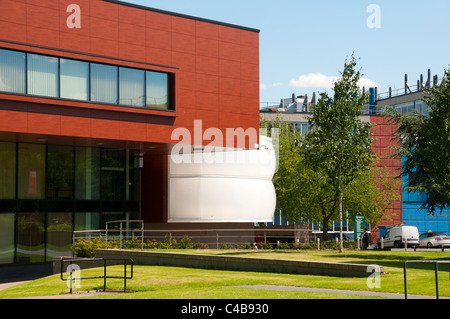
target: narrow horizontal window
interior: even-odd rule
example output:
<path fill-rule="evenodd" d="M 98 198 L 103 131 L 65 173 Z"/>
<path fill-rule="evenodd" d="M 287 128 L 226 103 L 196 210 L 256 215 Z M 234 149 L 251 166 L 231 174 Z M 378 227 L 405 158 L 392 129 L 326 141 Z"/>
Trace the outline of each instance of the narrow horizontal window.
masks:
<path fill-rule="evenodd" d="M 169 93 L 169 78 L 168 74 L 164 73 L 148 71 L 146 73 L 146 107 L 151 108 L 164 109 L 168 110 L 170 108 Z"/>
<path fill-rule="evenodd" d="M 145 94 L 144 88 L 145 78 L 145 72 L 141 70 L 126 68 L 121 67 L 119 73 L 119 88 L 120 104 L 125 105 L 142 107 L 144 106 Z"/>
<path fill-rule="evenodd" d="M 25 79 L 26 58 L 25 53 L 18 52 L 7 50 L 0 49 L 0 91 L 15 93 L 20 93 L 24 94 L 26 90 Z"/>
<path fill-rule="evenodd" d="M 112 104 L 118 104 L 118 67 L 100 64 L 91 63 L 91 101 L 96 102 Z"/>
<path fill-rule="evenodd" d="M 50 97 L 59 97 L 59 67 L 58 58 L 34 54 L 28 54 L 27 64 L 28 68 L 27 70 L 28 74 L 28 94 Z"/>
<path fill-rule="evenodd" d="M 172 75 L 162 72 L 145 70 L 64 58 L 28 53 L 5 49 L 0 49 L 0 92 L 4 92 L 83 101 L 98 103 L 166 110 L 174 110 L 173 101 Z"/>
<path fill-rule="evenodd" d="M 65 59 L 60 59 L 61 87 L 61 98 L 73 99 L 78 100 L 88 100 L 89 84 L 89 63 L 80 61 Z"/>

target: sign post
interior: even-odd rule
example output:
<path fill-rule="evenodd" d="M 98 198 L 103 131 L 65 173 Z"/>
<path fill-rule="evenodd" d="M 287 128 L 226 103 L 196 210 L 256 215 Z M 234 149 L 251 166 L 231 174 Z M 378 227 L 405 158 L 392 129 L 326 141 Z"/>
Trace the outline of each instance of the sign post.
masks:
<path fill-rule="evenodd" d="M 354 221 L 354 229 L 355 241 L 357 241 L 362 235 L 364 231 L 364 227 L 366 227 L 365 216 L 355 216 Z"/>

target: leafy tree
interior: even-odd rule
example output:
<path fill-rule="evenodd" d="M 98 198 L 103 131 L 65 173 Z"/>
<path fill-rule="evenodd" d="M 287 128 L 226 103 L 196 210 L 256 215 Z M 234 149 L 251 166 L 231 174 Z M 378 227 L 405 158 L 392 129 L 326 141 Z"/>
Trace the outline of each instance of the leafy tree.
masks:
<path fill-rule="evenodd" d="M 429 106 L 428 117 L 416 111 L 406 114 L 401 114 L 392 108 L 387 109 L 386 114 L 390 119 L 388 120 L 397 126 L 397 130 L 394 139 L 398 144 L 394 156 L 401 156 L 404 160 L 403 168 L 401 175 L 407 177 L 406 191 L 424 193 L 428 195 L 426 200 L 420 209 L 426 209 L 429 215 L 435 215 L 437 210 L 441 213 L 450 206 L 450 86 L 450 68 L 445 74 L 442 84 L 427 91 L 423 101 Z"/>
<path fill-rule="evenodd" d="M 313 115 L 310 120 L 312 130 L 306 137 L 306 146 L 305 159 L 309 167 L 325 174 L 327 182 L 339 203 L 339 218 L 341 227 L 340 234 L 341 244 L 340 251 L 343 251 L 342 240 L 343 210 L 344 196 L 346 188 L 356 180 L 362 171 L 369 170 L 371 164 L 374 160 L 374 154 L 371 150 L 372 142 L 371 132 L 372 124 L 363 122 L 361 118 L 363 106 L 367 100 L 367 96 L 361 90 L 358 84 L 362 76 L 360 71 L 356 70 L 357 60 L 353 55 L 350 61 L 346 61 L 340 79 L 335 82 L 333 88 L 334 96 L 330 96 L 326 93 L 322 93 L 319 102 L 313 109 Z"/>
<path fill-rule="evenodd" d="M 307 165 L 305 158 L 306 146 L 305 141 L 306 137 L 297 132 L 291 124 L 283 123 L 279 115 L 273 122 L 263 122 L 262 126 L 268 128 L 279 128 L 279 167 L 274 179 L 274 183 L 277 194 L 277 209 L 282 211 L 285 218 L 294 223 L 316 223 L 322 225 L 325 241 L 328 237 L 328 232 L 331 222 L 339 219 L 339 197 L 328 176 L 320 170 L 319 165 L 312 168 Z M 364 214 L 368 223 L 377 224 L 391 204 L 398 197 L 394 191 L 399 186 L 392 184 L 392 179 L 387 177 L 387 172 L 385 168 L 374 163 L 370 167 L 370 169 L 359 172 L 355 180 L 344 189 L 343 202 L 343 210 L 349 211 L 349 219 L 354 214 Z"/>

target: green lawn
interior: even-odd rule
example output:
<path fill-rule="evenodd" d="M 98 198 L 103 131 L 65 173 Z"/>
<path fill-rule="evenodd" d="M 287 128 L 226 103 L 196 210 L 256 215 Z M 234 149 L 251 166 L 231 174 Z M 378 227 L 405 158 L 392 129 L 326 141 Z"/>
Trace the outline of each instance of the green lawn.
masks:
<path fill-rule="evenodd" d="M 332 294 L 253 290 L 233 287 L 247 285 L 283 285 L 287 286 L 321 288 L 399 293 L 404 293 L 403 278 L 403 261 L 408 260 L 450 260 L 450 252 L 391 252 L 385 251 L 347 252 L 340 254 L 334 251 L 255 251 L 204 250 L 200 251 L 181 251 L 185 253 L 191 253 L 225 255 L 268 258 L 307 260 L 375 264 L 382 265 L 387 274 L 381 277 L 381 289 L 368 289 L 367 284 L 367 278 L 342 278 L 336 277 L 263 273 L 205 270 L 169 267 L 145 266 L 134 266 L 134 279 L 127 281 L 127 288 L 136 293 L 97 297 L 99 298 L 136 299 L 324 299 L 351 298 L 360 299 L 365 297 Z M 70 292 L 65 282 L 61 281 L 60 276 L 56 275 L 19 285 L 0 292 L 0 298 L 4 299 L 35 296 L 43 296 L 64 294 Z M 408 271 L 408 291 L 411 294 L 435 296 L 435 287 L 433 265 L 420 265 L 411 265 Z M 450 298 L 449 265 L 441 266 L 439 274 L 440 296 Z M 81 282 L 81 288 L 73 291 L 81 291 L 102 289 L 104 281 L 96 279 Z M 123 280 L 108 279 L 107 289 L 123 289 Z M 123 275 L 123 266 L 109 267 L 108 274 Z M 82 276 L 102 275 L 101 269 L 82 271 Z"/>

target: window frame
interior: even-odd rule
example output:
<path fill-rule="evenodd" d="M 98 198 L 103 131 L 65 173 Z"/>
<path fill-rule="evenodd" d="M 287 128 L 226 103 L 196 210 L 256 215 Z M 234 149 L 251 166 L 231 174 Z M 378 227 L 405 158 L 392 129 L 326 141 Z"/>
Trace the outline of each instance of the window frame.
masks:
<path fill-rule="evenodd" d="M 172 112 L 176 110 L 175 101 L 175 73 L 143 68 L 137 68 L 124 65 L 115 64 L 64 57 L 24 51 L 0 47 L 0 50 L 9 51 L 24 54 L 25 58 L 24 75 L 24 92 L 20 92 L 0 91 L 0 93 L 19 95 L 40 97 L 45 98 L 80 102 L 96 104 L 117 106 L 138 109 L 143 109 L 168 112 Z M 42 95 L 34 93 L 30 93 L 30 79 L 29 70 L 30 64 L 29 60 L 31 55 L 34 55 L 57 60 L 56 88 L 55 96 L 51 95 Z M 88 64 L 87 95 L 87 99 L 79 99 L 68 97 L 62 97 L 62 89 L 61 60 L 66 60 Z M 117 68 L 117 99 L 115 103 L 97 101 L 92 98 L 92 64 L 108 66 Z M 142 105 L 137 105 L 121 104 L 120 91 L 120 68 L 130 69 L 143 72 L 143 101 Z M 148 73 L 159 73 L 167 75 L 167 107 L 160 108 L 154 107 L 147 107 L 147 82 Z"/>

